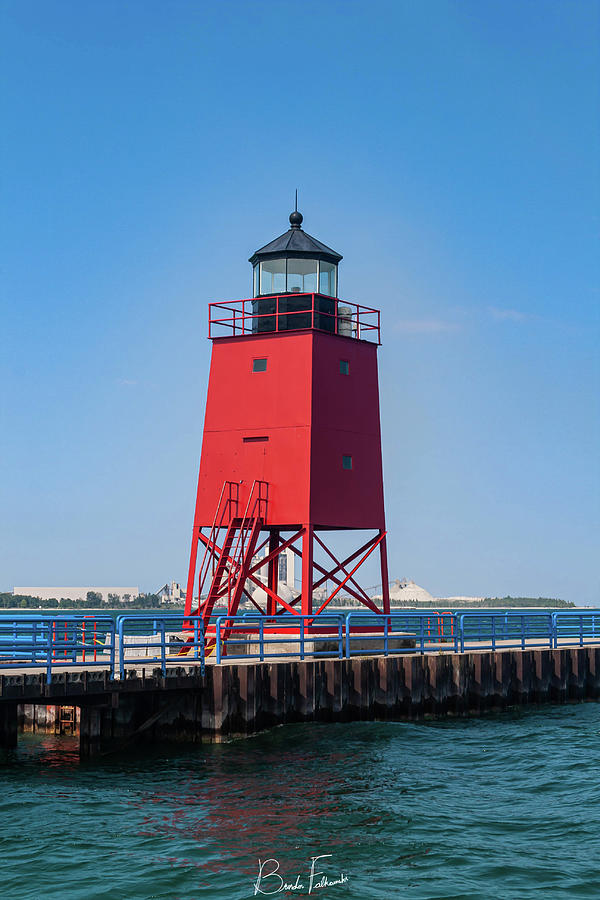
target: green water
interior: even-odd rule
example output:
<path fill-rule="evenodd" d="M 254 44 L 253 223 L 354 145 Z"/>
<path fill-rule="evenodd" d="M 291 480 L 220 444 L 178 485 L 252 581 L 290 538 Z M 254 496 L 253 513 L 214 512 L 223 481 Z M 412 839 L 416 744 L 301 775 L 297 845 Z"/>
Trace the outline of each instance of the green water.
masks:
<path fill-rule="evenodd" d="M 22 736 L 14 760 L 1 769 L 0 896 L 9 900 L 109 900 L 193 900 L 204 897 L 225 900 L 253 897 L 259 859 L 275 858 L 287 883 L 304 883 L 304 890 L 284 891 L 270 896 L 307 897 L 312 856 L 332 854 L 314 865 L 332 881 L 344 876 L 345 883 L 313 889 L 312 895 L 327 898 L 551 898 L 600 897 L 600 703 L 538 708 L 478 718 L 426 722 L 285 726 L 256 737 L 224 744 L 138 752 L 80 764 L 76 739 Z M 261 883 L 266 895 L 280 884 L 273 876 Z"/>

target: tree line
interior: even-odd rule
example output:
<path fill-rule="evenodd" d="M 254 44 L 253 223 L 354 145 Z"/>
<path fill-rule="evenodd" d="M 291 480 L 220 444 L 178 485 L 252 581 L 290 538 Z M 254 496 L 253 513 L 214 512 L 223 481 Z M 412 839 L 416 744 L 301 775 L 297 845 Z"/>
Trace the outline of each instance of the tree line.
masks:
<path fill-rule="evenodd" d="M 101 593 L 93 591 L 88 591 L 85 599 L 55 598 L 42 599 L 26 595 L 15 595 L 8 592 L 0 593 L 0 608 L 47 609 L 98 609 L 104 607 L 112 609 L 155 608 L 167 605 L 172 608 L 178 604 L 164 604 L 158 595 L 151 593 L 141 593 L 136 597 L 126 594 L 122 596 L 108 593 L 108 603 L 103 603 Z"/>

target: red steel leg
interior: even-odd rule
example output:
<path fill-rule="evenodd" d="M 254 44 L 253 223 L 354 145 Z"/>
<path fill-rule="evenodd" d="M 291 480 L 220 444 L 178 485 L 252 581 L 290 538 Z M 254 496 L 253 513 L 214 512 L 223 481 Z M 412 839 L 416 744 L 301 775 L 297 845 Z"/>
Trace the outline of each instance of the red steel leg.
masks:
<path fill-rule="evenodd" d="M 303 538 L 302 551 L 302 590 L 301 611 L 302 615 L 312 615 L 313 586 L 313 525 L 307 525 Z"/>
<path fill-rule="evenodd" d="M 270 589 L 274 595 L 278 593 L 279 556 L 275 556 L 268 562 L 268 582 Z M 279 545 L 279 530 L 271 528 L 269 542 L 269 554 L 274 554 Z M 272 616 L 276 615 L 276 602 L 272 596 L 268 593 L 267 598 L 267 615 Z"/>

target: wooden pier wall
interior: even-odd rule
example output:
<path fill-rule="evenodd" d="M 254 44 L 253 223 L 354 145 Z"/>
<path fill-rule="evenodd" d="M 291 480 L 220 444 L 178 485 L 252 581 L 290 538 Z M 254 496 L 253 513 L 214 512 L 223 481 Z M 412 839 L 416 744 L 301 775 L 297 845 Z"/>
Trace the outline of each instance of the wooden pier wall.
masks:
<path fill-rule="evenodd" d="M 194 667 L 168 670 L 166 677 L 156 670 L 151 674 L 131 672 L 125 680 L 111 681 L 106 671 L 59 672 L 48 686 L 43 675 L 4 675 L 0 677 L 0 747 L 11 748 L 16 742 L 17 704 L 75 705 L 80 708 L 80 743 L 82 755 L 87 756 L 133 745 L 137 741 L 216 741 L 252 734 L 279 724 L 316 721 L 395 720 L 417 719 L 424 716 L 469 715 L 516 705 L 594 699 L 600 698 L 600 646 L 555 649 L 486 651 L 380 657 L 208 665 L 204 676 Z"/>

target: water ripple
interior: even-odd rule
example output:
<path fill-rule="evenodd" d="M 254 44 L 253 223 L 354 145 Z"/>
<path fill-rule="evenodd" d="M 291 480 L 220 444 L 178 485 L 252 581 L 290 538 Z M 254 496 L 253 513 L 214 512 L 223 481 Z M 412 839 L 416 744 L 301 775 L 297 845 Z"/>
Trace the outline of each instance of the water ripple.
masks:
<path fill-rule="evenodd" d="M 331 879 L 343 871 L 348 882 L 315 892 L 330 898 L 490 898 L 499 899 L 599 897 L 595 864 L 600 851 L 600 703 L 519 710 L 483 718 L 420 722 L 290 726 L 227 744 L 137 752 L 86 764 L 79 763 L 76 739 L 24 736 L 13 761 L 1 770 L 0 895 L 15 900 L 228 900 L 251 898 L 259 859 L 276 858 L 287 881 L 299 876 L 307 886 L 311 856 L 333 854 L 320 863 Z M 277 896 L 308 896 L 306 891 L 283 892 Z"/>

